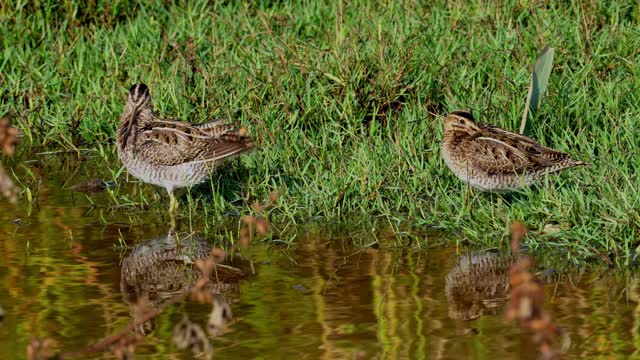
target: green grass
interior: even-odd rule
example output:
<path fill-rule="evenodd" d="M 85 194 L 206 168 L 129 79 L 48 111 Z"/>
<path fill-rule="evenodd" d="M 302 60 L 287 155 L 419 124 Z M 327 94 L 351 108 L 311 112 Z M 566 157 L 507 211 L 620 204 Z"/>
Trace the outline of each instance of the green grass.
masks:
<path fill-rule="evenodd" d="M 459 233 L 474 244 L 504 245 L 510 222 L 520 219 L 532 229 L 526 245 L 533 250 L 552 250 L 559 258 L 574 262 L 608 256 L 619 266 L 632 266 L 640 244 L 640 124 L 639 120 L 640 68 L 640 11 L 636 2 L 595 2 L 591 5 L 568 1 L 552 6 L 539 1 L 471 2 L 358 1 L 344 2 L 258 2 L 259 6 L 195 1 L 188 5 L 136 4 L 132 1 L 93 1 L 85 6 L 73 1 L 9 1 L 0 6 L 0 115 L 15 112 L 27 143 L 67 149 L 96 149 L 99 143 L 114 174 L 120 166 L 114 154 L 113 140 L 129 85 L 138 81 L 149 84 L 159 114 L 200 123 L 220 116 L 248 125 L 261 149 L 237 163 L 228 178 L 212 177 L 213 199 L 183 201 L 182 214 L 206 213 L 205 221 L 215 222 L 248 195 L 251 202 L 267 198 L 273 190 L 282 193 L 279 202 L 268 211 L 271 217 L 299 223 L 320 217 L 333 222 L 356 216 L 384 219 L 380 223 L 433 226 Z M 531 136 L 593 164 L 587 169 L 570 170 L 508 199 L 468 190 L 445 166 L 439 154 L 441 116 L 452 110 L 473 108 L 479 119 L 518 130 L 535 55 L 547 44 L 557 49 L 548 92 L 531 124 Z M 553 236 L 538 234 L 547 224 L 559 224 L 567 230 Z M 132 196 L 119 187 L 114 200 Z"/>

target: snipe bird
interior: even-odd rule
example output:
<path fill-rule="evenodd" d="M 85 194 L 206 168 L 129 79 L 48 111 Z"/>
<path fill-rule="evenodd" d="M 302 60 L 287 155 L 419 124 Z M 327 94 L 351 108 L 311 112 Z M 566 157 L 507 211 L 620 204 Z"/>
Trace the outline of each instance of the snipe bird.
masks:
<path fill-rule="evenodd" d="M 530 185 L 547 174 L 578 166 L 589 166 L 586 162 L 573 160 L 570 155 L 548 147 L 543 146 L 528 137 L 521 135 L 487 124 L 477 123 L 470 112 L 463 111 L 453 111 L 444 118 L 444 133 L 441 145 L 441 150 L 444 161 L 450 169 L 460 180 L 482 191 L 499 192 L 508 192 Z"/>
<path fill-rule="evenodd" d="M 161 119 L 154 112 L 148 87 L 144 84 L 135 84 L 130 88 L 128 97 L 117 133 L 117 146 L 118 156 L 130 174 L 145 182 L 164 187 L 170 196 L 170 212 L 174 212 L 178 206 L 174 194 L 175 189 L 196 185 L 209 179 L 211 172 L 220 165 L 223 161 L 253 150 L 254 143 L 251 137 L 245 135 L 245 129 L 238 129 L 234 124 L 226 124 L 220 120 L 198 125 L 172 120 Z"/>

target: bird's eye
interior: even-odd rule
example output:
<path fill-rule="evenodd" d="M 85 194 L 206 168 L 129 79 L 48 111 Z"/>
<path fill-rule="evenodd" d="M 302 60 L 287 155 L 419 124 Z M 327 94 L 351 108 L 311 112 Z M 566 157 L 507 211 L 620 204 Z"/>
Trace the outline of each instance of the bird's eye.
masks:
<path fill-rule="evenodd" d="M 460 119 L 459 122 L 460 124 L 464 124 L 465 123 L 464 119 Z"/>

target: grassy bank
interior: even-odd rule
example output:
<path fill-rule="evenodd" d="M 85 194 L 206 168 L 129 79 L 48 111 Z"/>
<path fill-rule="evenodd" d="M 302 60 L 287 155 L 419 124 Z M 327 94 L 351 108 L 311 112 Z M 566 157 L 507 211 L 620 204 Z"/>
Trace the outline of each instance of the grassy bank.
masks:
<path fill-rule="evenodd" d="M 149 84 L 159 114 L 200 123 L 212 118 L 228 118 L 249 126 L 261 149 L 234 164 L 230 178 L 212 178 L 213 200 L 197 196 L 204 208 L 182 207 L 184 215 L 197 211 L 213 221 L 237 206 L 239 199 L 261 200 L 278 190 L 280 198 L 269 214 L 300 223 L 319 216 L 335 221 L 354 214 L 365 214 L 395 226 L 400 223 L 439 227 L 459 233 L 470 241 L 494 246 L 505 242 L 511 221 L 520 220 L 533 229 L 526 243 L 532 249 L 552 249 L 561 258 L 581 260 L 607 257 L 623 267 L 633 262 L 640 243 L 640 128 L 638 98 L 640 83 L 640 11 L 635 2 L 594 2 L 591 6 L 569 1 L 562 6 L 533 1 L 505 1 L 501 6 L 483 2 L 470 3 L 391 1 L 386 4 L 365 1 L 339 2 L 335 5 L 317 1 L 245 6 L 195 1 L 188 6 L 95 1 L 86 6 L 67 1 L 57 5 L 45 1 L 25 3 L 10 0 L 0 7 L 0 39 L 3 49 L 0 64 L 0 114 L 15 113 L 27 143 L 67 149 L 97 149 L 115 175 L 120 165 L 114 155 L 114 138 L 128 87 L 136 81 Z M 469 191 L 445 166 L 439 154 L 441 115 L 458 108 L 473 108 L 479 119 L 517 130 L 536 53 L 546 44 L 557 48 L 548 93 L 531 127 L 533 137 L 591 163 L 591 168 L 568 171 L 510 198 Z M 132 196 L 128 189 L 117 188 L 115 202 Z M 563 231 L 541 235 L 544 228 Z"/>

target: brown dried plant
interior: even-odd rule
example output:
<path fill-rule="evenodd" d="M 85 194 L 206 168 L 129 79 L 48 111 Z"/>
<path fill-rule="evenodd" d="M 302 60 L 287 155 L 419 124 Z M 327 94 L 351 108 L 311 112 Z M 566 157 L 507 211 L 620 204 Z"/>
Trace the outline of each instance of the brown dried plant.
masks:
<path fill-rule="evenodd" d="M 543 282 L 529 271 L 533 266 L 533 261 L 525 256 L 521 256 L 517 262 L 510 268 L 510 299 L 506 311 L 506 317 L 509 321 L 518 320 L 522 328 L 527 329 L 533 332 L 533 341 L 537 345 L 543 359 L 556 359 L 558 354 L 554 347 L 554 340 L 564 336 L 563 330 L 553 322 L 552 318 L 543 308 L 545 297 Z M 527 230 L 523 223 L 515 222 L 511 226 L 511 248 L 514 255 L 520 254 L 520 244 Z"/>
<path fill-rule="evenodd" d="M 268 202 L 264 204 L 256 203 L 252 206 L 257 215 L 250 215 L 244 216 L 242 220 L 245 225 L 240 231 L 239 238 L 240 236 L 240 246 L 247 247 L 250 243 L 252 238 L 256 235 L 265 235 L 270 233 L 272 229 L 270 222 L 266 218 L 263 212 L 279 200 L 279 194 L 275 191 L 270 194 Z"/>
<path fill-rule="evenodd" d="M 133 359 L 136 344 L 141 341 L 141 335 L 134 335 L 130 334 L 130 335 L 120 338 L 115 342 L 111 348 L 111 351 L 115 356 L 118 360 L 126 360 Z"/>
<path fill-rule="evenodd" d="M 46 360 L 55 358 L 53 348 L 55 344 L 53 340 L 49 338 L 42 339 L 42 340 L 33 338 L 27 346 L 27 360 Z"/>
<path fill-rule="evenodd" d="M 0 151 L 5 153 L 8 156 L 13 155 L 14 147 L 17 142 L 17 137 L 20 131 L 15 128 L 11 127 L 8 119 L 2 118 L 0 121 Z M 15 204 L 17 201 L 17 195 L 18 191 L 11 179 L 6 173 L 0 161 L 0 194 L 7 198 L 10 202 Z"/>
<path fill-rule="evenodd" d="M 9 156 L 13 155 L 14 147 L 17 142 L 17 137 L 20 132 L 15 128 L 10 126 L 9 120 L 3 117 L 0 121 L 0 148 L 5 154 Z"/>
<path fill-rule="evenodd" d="M 213 303 L 213 295 L 214 295 L 208 285 L 211 284 L 212 278 L 216 278 L 216 267 L 222 263 L 227 254 L 227 253 L 218 247 L 214 247 L 211 251 L 210 255 L 206 258 L 196 260 L 196 266 L 200 271 L 200 276 L 199 278 L 192 287 L 190 291 L 190 299 L 197 302 L 204 303 Z"/>

